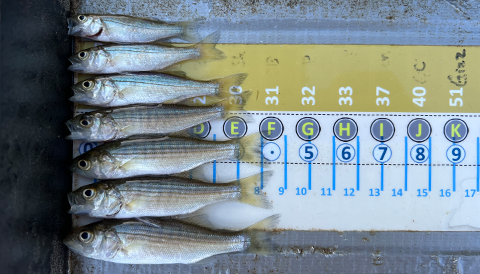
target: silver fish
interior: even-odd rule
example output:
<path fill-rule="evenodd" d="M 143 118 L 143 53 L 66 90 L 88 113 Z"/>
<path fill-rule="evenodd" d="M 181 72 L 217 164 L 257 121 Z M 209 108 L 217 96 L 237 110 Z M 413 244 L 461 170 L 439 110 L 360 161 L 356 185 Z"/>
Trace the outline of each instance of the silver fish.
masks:
<path fill-rule="evenodd" d="M 144 139 L 109 142 L 94 148 L 74 159 L 70 166 L 70 170 L 86 177 L 102 179 L 108 179 L 155 175 L 165 175 L 179 173 L 193 169 L 205 163 L 217 160 L 240 160 L 244 162 L 257 163 L 260 158 L 260 134 L 256 133 L 242 138 L 229 141 L 221 141 L 217 142 L 180 138 L 165 137 L 158 139 Z"/>
<path fill-rule="evenodd" d="M 263 193 L 261 195 L 255 194 L 255 187 L 258 187 L 262 175 L 266 181 L 272 172 L 266 172 L 262 174 L 258 174 L 226 184 L 213 184 L 191 179 L 173 177 L 151 178 L 135 178 L 119 180 L 107 180 L 82 187 L 68 194 L 68 199 L 71 206 L 69 213 L 76 214 L 87 213 L 90 217 L 111 218 L 160 217 L 191 213 L 211 204 L 227 201 L 235 201 L 263 208 L 269 208 L 270 204 Z"/>
<path fill-rule="evenodd" d="M 177 37 L 184 40 L 192 42 L 197 41 L 198 35 L 196 28 L 197 21 L 180 22 L 175 24 L 169 24 L 164 22 L 148 20 L 134 17 L 119 15 L 75 15 L 67 19 L 69 30 L 67 34 L 91 39 L 96 41 L 118 43 L 144 43 L 153 42 L 162 39 L 172 37 Z"/>
<path fill-rule="evenodd" d="M 209 229 L 176 220 L 156 218 L 146 218 L 119 220 L 105 220 L 75 229 L 64 240 L 64 244 L 74 252 L 87 257 L 111 262 L 127 264 L 170 264 L 179 263 L 184 264 L 195 263 L 214 255 L 237 252 L 253 253 L 263 255 L 268 255 L 275 252 L 275 248 L 270 239 L 272 233 L 261 230 L 274 228 L 278 222 L 279 215 L 273 215 L 241 231 L 222 231 Z"/>
<path fill-rule="evenodd" d="M 218 39 L 218 33 L 214 33 L 206 38 L 199 44 L 187 47 L 172 47 L 149 44 L 125 45 L 114 45 L 93 47 L 79 52 L 68 59 L 72 64 L 68 69 L 72 71 L 82 73 L 105 74 L 129 72 L 144 71 L 158 71 L 172 65 L 186 60 L 195 59 L 220 59 L 224 58 L 223 52 L 215 48 L 215 43 Z"/>
<path fill-rule="evenodd" d="M 78 115 L 65 123 L 71 132 L 66 138 L 72 140 L 84 140 L 92 142 L 97 141 L 110 141 L 128 138 L 133 136 L 140 137 L 146 135 L 166 135 L 186 129 L 203 123 L 211 120 L 225 118 L 230 111 L 243 110 L 243 105 L 247 100 L 244 98 L 241 105 L 235 104 L 230 104 L 227 100 L 216 106 L 202 107 L 169 105 L 151 106 L 131 106 L 116 108 L 98 110 Z"/>
<path fill-rule="evenodd" d="M 234 88 L 241 85 L 248 74 L 238 74 L 219 79 L 208 81 L 197 81 L 164 74 L 144 73 L 138 73 L 136 74 L 101 76 L 85 80 L 76 84 L 72 88 L 75 94 L 70 99 L 70 101 L 91 105 L 103 107 L 110 107 L 123 106 L 135 104 L 148 104 L 177 103 L 186 99 L 194 97 L 201 97 L 195 100 L 206 104 L 207 99 L 199 96 L 207 96 L 212 97 L 214 103 L 226 98 L 238 96 L 240 92 Z"/>

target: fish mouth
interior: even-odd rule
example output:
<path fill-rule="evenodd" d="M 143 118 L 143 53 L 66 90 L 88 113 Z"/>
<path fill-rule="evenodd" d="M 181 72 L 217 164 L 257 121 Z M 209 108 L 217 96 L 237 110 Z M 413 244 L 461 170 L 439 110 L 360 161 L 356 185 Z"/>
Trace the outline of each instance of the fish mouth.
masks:
<path fill-rule="evenodd" d="M 90 102 L 80 94 L 76 94 L 72 96 L 68 99 L 68 100 L 72 102 L 86 103 Z"/>
<path fill-rule="evenodd" d="M 66 121 L 65 124 L 69 130 L 71 134 L 65 137 L 65 139 L 70 140 L 82 140 L 83 138 L 81 132 L 78 131 L 76 127 L 75 127 L 71 121 Z"/>
<path fill-rule="evenodd" d="M 73 193 L 69 193 L 67 196 L 69 203 L 71 207 L 71 209 L 67 212 L 70 214 L 77 213 L 79 206 L 77 204 L 75 196 Z"/>
<path fill-rule="evenodd" d="M 69 203 L 71 207 L 69 211 L 67 212 L 70 214 L 81 214 L 86 213 L 88 212 L 83 205 L 78 202 L 77 198 L 74 193 L 70 192 L 67 196 Z"/>
<path fill-rule="evenodd" d="M 71 96 L 68 100 L 72 102 L 76 102 L 81 101 L 77 99 L 79 99 L 78 96 L 74 95 L 75 96 Z"/>
<path fill-rule="evenodd" d="M 74 23 L 72 19 L 71 18 L 67 18 L 68 30 L 68 35 L 73 35 L 74 33 Z"/>
<path fill-rule="evenodd" d="M 67 68 L 67 69 L 74 72 L 80 72 L 81 70 L 80 64 L 79 64 L 72 59 L 70 57 L 68 60 L 73 64 L 71 65 Z"/>
<path fill-rule="evenodd" d="M 72 64 L 67 69 L 74 72 L 82 72 L 83 70 L 82 65 L 75 56 L 72 56 L 68 58 L 68 62 L 69 60 Z"/>
<path fill-rule="evenodd" d="M 72 134 L 73 133 L 76 131 L 71 122 L 69 121 L 68 121 L 65 123 L 68 128 Z"/>

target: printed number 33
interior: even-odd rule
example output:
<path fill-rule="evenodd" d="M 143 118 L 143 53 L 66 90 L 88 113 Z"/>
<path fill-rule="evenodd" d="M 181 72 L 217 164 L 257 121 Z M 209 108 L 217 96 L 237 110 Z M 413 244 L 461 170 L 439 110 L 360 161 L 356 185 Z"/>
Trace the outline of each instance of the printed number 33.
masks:
<path fill-rule="evenodd" d="M 339 88 L 339 95 L 348 95 L 352 96 L 353 91 L 351 87 L 349 86 L 345 87 L 343 87 Z M 350 97 L 340 97 L 339 100 L 339 105 L 346 105 L 347 103 L 351 106 L 353 102 L 352 98 Z"/>

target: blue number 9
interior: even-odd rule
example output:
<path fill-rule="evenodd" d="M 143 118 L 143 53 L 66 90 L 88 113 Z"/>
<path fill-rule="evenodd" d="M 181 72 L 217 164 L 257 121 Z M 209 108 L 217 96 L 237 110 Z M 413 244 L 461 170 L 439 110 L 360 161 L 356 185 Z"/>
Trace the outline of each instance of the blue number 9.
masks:
<path fill-rule="evenodd" d="M 455 156 L 457 157 L 452 159 L 454 161 L 458 161 L 461 157 L 461 150 L 457 147 L 458 148 L 454 148 L 452 151 L 452 155 Z"/>
<path fill-rule="evenodd" d="M 281 187 L 279 189 L 279 195 L 283 195 L 284 193 L 284 189 L 285 188 Z"/>

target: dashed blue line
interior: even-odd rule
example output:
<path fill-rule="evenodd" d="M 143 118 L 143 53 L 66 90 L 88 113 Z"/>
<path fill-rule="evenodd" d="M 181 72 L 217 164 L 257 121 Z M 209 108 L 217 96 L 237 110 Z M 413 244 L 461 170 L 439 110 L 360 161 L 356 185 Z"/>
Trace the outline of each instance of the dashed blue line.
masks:
<path fill-rule="evenodd" d="M 213 165 L 213 183 L 216 183 L 216 160 L 214 160 Z M 213 137 L 213 141 L 216 141 L 216 134 L 214 134 Z"/>
<path fill-rule="evenodd" d="M 357 138 L 357 185 L 356 190 L 359 191 L 360 189 L 360 141 L 359 136 L 355 137 Z"/>
<path fill-rule="evenodd" d="M 264 181 L 263 174 L 264 169 L 263 156 L 261 151 L 260 155 L 261 171 L 260 170 L 261 174 L 260 172 L 261 180 L 261 189 L 263 189 L 263 182 L 264 184 L 263 179 Z M 260 135 L 261 150 L 263 151 L 263 137 Z"/>
<path fill-rule="evenodd" d="M 240 162 L 241 161 L 237 160 L 237 180 L 241 179 L 240 178 Z"/>
<path fill-rule="evenodd" d="M 405 176 L 404 187 L 404 191 L 407 191 L 408 187 L 408 140 L 406 136 L 405 138 L 405 170 L 404 174 L 405 172 L 404 178 Z"/>
<path fill-rule="evenodd" d="M 477 137 L 477 169 L 476 191 L 479 192 L 480 190 L 480 184 L 479 180 L 480 176 L 480 158 L 480 153 L 479 149 L 480 149 L 479 137 Z"/>
<path fill-rule="evenodd" d="M 311 190 L 311 162 L 308 162 L 308 190 Z M 307 143 L 311 143 L 311 141 L 310 141 Z"/>
<path fill-rule="evenodd" d="M 454 193 L 456 190 L 456 166 L 454 162 L 453 167 L 453 186 L 452 188 Z"/>
<path fill-rule="evenodd" d="M 287 135 L 284 135 L 284 167 L 284 188 L 286 191 L 287 187 L 287 155 Z"/>
<path fill-rule="evenodd" d="M 332 161 L 333 165 L 332 172 L 332 190 L 335 190 L 335 180 L 336 182 L 335 173 L 336 173 L 335 170 L 336 167 L 335 162 L 335 152 L 336 148 L 335 141 L 335 136 L 332 136 Z"/>
<path fill-rule="evenodd" d="M 428 147 L 429 152 L 428 157 L 429 155 L 429 182 L 428 187 L 429 191 L 431 191 L 431 187 L 432 183 L 431 185 L 432 169 L 432 159 L 431 148 L 432 146 L 431 141 L 431 137 L 429 137 L 429 149 Z"/>
<path fill-rule="evenodd" d="M 382 162 L 381 167 L 381 191 L 383 191 L 384 187 L 384 165 Z"/>

